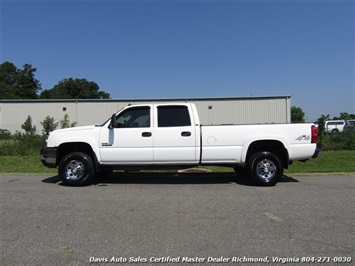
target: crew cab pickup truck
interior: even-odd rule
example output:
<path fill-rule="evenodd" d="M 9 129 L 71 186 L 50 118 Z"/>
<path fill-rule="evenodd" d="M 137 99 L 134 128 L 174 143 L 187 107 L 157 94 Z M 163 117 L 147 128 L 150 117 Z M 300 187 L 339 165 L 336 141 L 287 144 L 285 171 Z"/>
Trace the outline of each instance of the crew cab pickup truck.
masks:
<path fill-rule="evenodd" d="M 57 130 L 50 133 L 46 141 L 46 147 L 41 150 L 41 161 L 45 166 L 54 168 L 58 167 L 58 171 L 61 181 L 66 185 L 78 186 L 89 184 L 95 175 L 104 175 L 116 170 L 169 169 L 174 168 L 178 169 L 194 167 L 200 165 L 216 165 L 233 167 L 238 174 L 247 175 L 258 185 L 274 185 L 283 176 L 283 169 L 288 167 L 294 160 L 306 161 L 307 159 L 317 157 L 319 151 L 316 144 L 317 136 L 317 128 L 312 124 L 265 124 L 243 125 L 217 125 L 209 126 L 201 125 L 196 107 L 193 103 L 131 105 L 125 107 L 101 125 L 77 127 Z"/>

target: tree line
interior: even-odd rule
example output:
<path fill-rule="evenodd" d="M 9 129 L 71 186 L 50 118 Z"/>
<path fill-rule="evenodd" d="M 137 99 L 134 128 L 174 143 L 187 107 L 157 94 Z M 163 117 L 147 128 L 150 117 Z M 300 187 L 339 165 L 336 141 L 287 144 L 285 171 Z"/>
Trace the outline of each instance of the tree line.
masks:
<path fill-rule="evenodd" d="M 29 64 L 25 64 L 22 69 L 16 67 L 12 62 L 5 62 L 0 65 L 0 99 L 110 99 L 110 94 L 100 90 L 98 85 L 94 82 L 85 79 L 71 78 L 67 78 L 60 81 L 53 88 L 42 90 L 41 84 L 39 80 L 35 78 L 36 69 Z M 61 121 L 55 123 L 54 118 L 47 116 L 41 123 L 43 128 L 41 136 L 37 134 L 36 127 L 32 125 L 32 118 L 29 116 L 21 127 L 26 133 L 16 132 L 13 136 L 9 131 L 0 129 L 0 156 L 7 150 L 10 153 L 15 152 L 22 155 L 32 149 L 29 147 L 40 147 L 43 142 L 43 138 L 51 131 L 55 130 L 59 126 L 63 128 L 75 126 L 75 123 L 70 122 L 67 114 Z M 350 149 L 355 149 L 355 129 L 353 128 L 342 134 L 327 135 L 324 130 L 321 130 L 324 126 L 326 120 L 331 120 L 330 115 L 323 115 L 315 121 L 318 125 L 319 133 L 318 143 L 320 147 L 327 150 Z M 291 106 L 291 123 L 305 123 L 305 114 L 301 107 Z M 333 117 L 333 120 L 348 120 L 355 119 L 355 114 L 349 114 L 343 111 L 339 117 Z M 38 143 L 35 145 L 31 144 Z"/>
<path fill-rule="evenodd" d="M 29 64 L 25 64 L 22 69 L 18 68 L 12 63 L 7 61 L 0 65 L 0 99 L 110 99 L 110 94 L 100 90 L 98 85 L 95 82 L 77 78 L 67 78 L 60 81 L 53 88 L 42 90 L 41 84 L 39 80 L 35 78 L 36 69 Z M 305 123 L 305 114 L 301 107 L 291 106 L 291 123 Z M 355 114 L 349 114 L 345 112 L 341 112 L 339 117 L 334 117 L 332 118 L 328 115 L 323 115 L 315 122 L 321 124 L 326 120 L 340 120 L 338 119 L 346 120 L 355 119 Z"/>
<path fill-rule="evenodd" d="M 12 63 L 7 61 L 0 65 L 0 99 L 110 99 L 110 94 L 100 90 L 98 85 L 95 82 L 77 78 L 67 78 L 60 81 L 53 88 L 42 90 L 41 84 L 39 80 L 35 78 L 35 73 L 37 69 L 28 64 L 23 65 L 22 69 L 18 68 Z M 292 106 L 291 111 L 291 123 L 305 123 L 305 114 L 301 107 Z M 349 114 L 344 112 L 338 117 L 333 117 L 333 120 L 341 119 L 346 120 L 355 119 L 355 114 Z M 329 120 L 331 119 L 329 115 L 323 115 L 317 120 Z"/>
<path fill-rule="evenodd" d="M 322 115 L 315 121 L 314 122 L 318 124 L 322 124 L 324 122 L 328 120 L 355 120 L 355 114 L 350 114 L 346 112 L 340 112 L 340 116 L 334 116 L 332 119 L 329 114 L 327 115 Z M 291 122 L 294 123 L 302 123 L 306 122 L 305 119 L 305 114 L 302 109 L 301 107 L 292 106 L 291 109 Z"/>
<path fill-rule="evenodd" d="M 42 90 L 41 84 L 39 80 L 35 78 L 35 73 L 37 69 L 28 64 L 23 65 L 23 68 L 18 68 L 12 63 L 7 61 L 0 65 L 0 99 L 110 99 L 110 94 L 100 90 L 98 85 L 95 82 L 77 78 L 67 78 L 60 81 L 53 88 Z"/>

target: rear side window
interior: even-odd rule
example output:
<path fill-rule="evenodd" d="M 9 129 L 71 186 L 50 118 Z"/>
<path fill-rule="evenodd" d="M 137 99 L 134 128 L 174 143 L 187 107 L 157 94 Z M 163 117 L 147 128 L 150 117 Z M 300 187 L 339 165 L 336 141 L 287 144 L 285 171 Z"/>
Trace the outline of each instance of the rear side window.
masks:
<path fill-rule="evenodd" d="M 159 106 L 158 109 L 158 127 L 176 127 L 187 126 L 191 126 L 191 123 L 189 113 L 187 106 Z"/>
<path fill-rule="evenodd" d="M 335 121 L 333 122 L 329 122 L 326 124 L 331 125 L 333 126 L 334 124 L 335 126 L 339 125 L 343 125 L 345 123 L 342 121 Z"/>

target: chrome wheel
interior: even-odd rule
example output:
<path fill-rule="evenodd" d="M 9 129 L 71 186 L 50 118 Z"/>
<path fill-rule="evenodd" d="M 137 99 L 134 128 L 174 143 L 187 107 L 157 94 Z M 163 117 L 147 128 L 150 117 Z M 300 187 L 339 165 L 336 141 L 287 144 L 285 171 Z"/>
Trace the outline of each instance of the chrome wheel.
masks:
<path fill-rule="evenodd" d="M 58 166 L 58 173 L 60 178 L 64 185 L 75 186 L 81 186 L 89 184 L 93 178 L 95 173 L 95 168 L 91 157 L 84 153 L 80 152 L 74 152 L 68 154 L 62 158 Z"/>
<path fill-rule="evenodd" d="M 65 166 L 66 179 L 71 180 L 78 180 L 82 178 L 85 174 L 85 166 L 83 162 L 81 161 L 75 160 L 71 160 L 71 161 L 67 163 L 66 168 Z"/>
<path fill-rule="evenodd" d="M 256 167 L 256 174 L 257 174 L 259 178 L 263 179 L 265 182 L 269 182 L 275 177 L 277 170 L 277 168 L 275 164 L 271 160 L 267 159 L 260 160 Z"/>
<path fill-rule="evenodd" d="M 248 171 L 251 178 L 256 185 L 269 186 L 273 186 L 282 178 L 283 174 L 283 166 L 279 158 L 276 154 L 266 151 L 262 152 L 258 152 L 254 154 L 249 158 L 247 166 Z"/>

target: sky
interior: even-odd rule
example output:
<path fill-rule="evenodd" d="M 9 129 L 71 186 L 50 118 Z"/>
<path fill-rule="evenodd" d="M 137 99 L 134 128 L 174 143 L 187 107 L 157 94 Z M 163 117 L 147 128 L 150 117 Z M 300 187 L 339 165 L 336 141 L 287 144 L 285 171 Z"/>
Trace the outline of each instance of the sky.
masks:
<path fill-rule="evenodd" d="M 291 95 L 291 105 L 301 107 L 305 113 L 307 121 L 313 122 L 321 115 L 339 116 L 341 112 L 355 113 L 354 60 L 355 2 L 350 0 L 297 0 L 293 1 L 281 0 L 222 1 L 204 0 L 139 1 L 55 0 L 19 1 L 0 0 L 1 31 L 0 62 L 10 61 L 19 69 L 25 64 L 30 64 L 37 69 L 34 77 L 40 81 L 43 89 L 50 89 L 65 78 L 83 78 L 97 83 L 101 90 L 110 93 L 112 99 L 235 97 Z"/>

